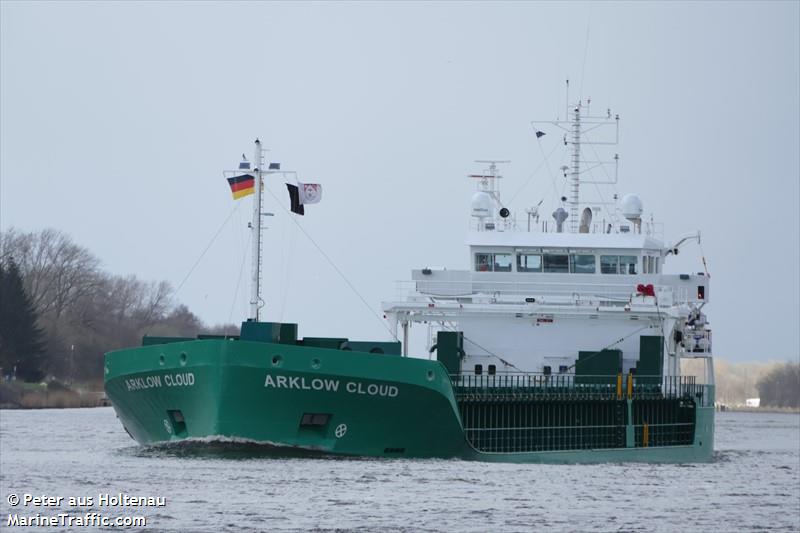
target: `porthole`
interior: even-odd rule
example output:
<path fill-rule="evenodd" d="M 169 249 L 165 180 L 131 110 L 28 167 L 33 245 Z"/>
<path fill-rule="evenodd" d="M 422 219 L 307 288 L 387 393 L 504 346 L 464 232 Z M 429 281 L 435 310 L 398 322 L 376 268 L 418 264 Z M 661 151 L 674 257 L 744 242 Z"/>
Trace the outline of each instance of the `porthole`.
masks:
<path fill-rule="evenodd" d="M 433 381 L 435 377 L 435 372 L 432 370 L 428 370 L 426 376 L 427 380 L 429 381 Z"/>
<path fill-rule="evenodd" d="M 311 367 L 314 369 L 319 369 L 321 365 L 321 363 L 320 359 L 316 358 L 313 358 L 311 362 Z"/>
<path fill-rule="evenodd" d="M 272 358 L 272 366 L 277 367 L 281 366 L 283 357 L 279 355 L 274 355 Z"/>
<path fill-rule="evenodd" d="M 165 356 L 163 353 L 159 355 L 159 364 L 162 366 L 166 365 L 165 364 Z"/>
<path fill-rule="evenodd" d="M 187 361 L 187 353 L 185 352 L 181 352 L 180 357 L 180 364 L 182 365 L 186 365 Z"/>

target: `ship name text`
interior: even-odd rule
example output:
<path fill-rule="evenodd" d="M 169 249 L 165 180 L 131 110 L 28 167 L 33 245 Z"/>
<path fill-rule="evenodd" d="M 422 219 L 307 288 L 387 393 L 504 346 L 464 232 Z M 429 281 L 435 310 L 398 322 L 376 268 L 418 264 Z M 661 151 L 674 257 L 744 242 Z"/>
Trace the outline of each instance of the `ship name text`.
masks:
<path fill-rule="evenodd" d="M 308 380 L 304 377 L 290 377 L 282 375 L 275 375 L 267 374 L 264 385 L 266 387 L 303 390 L 309 390 L 335 392 L 339 391 L 341 383 L 340 379 L 329 379 L 315 378 Z M 391 398 L 398 396 L 399 391 L 397 386 L 391 385 L 353 381 L 347 381 L 342 389 L 347 393 L 374 396 L 390 397 Z"/>
<path fill-rule="evenodd" d="M 192 386 L 195 384 L 195 375 L 191 372 L 179 373 L 159 375 L 148 375 L 148 376 L 126 379 L 125 382 L 128 391 L 143 390 L 153 388 L 159 388 L 164 386 L 169 387 Z"/>

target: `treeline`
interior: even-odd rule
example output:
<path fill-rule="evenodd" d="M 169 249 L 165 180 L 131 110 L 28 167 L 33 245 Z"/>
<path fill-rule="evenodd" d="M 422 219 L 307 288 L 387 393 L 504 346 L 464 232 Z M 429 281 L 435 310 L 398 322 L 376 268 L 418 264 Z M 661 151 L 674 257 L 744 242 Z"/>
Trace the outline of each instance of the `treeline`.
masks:
<path fill-rule="evenodd" d="M 715 365 L 716 401 L 729 406 L 745 405 L 746 400 L 752 398 L 760 398 L 762 407 L 800 407 L 800 364 L 772 362 L 756 363 L 732 363 L 719 358 L 714 360 Z M 703 376 L 702 360 L 682 360 L 682 372 L 686 375 Z"/>
<path fill-rule="evenodd" d="M 800 364 L 790 363 L 786 363 L 775 367 L 760 378 L 756 385 L 763 406 L 784 407 L 800 408 Z"/>
<path fill-rule="evenodd" d="M 103 271 L 99 259 L 64 233 L 51 229 L 38 232 L 21 232 L 13 228 L 0 234 L 0 375 L 5 378 L 12 376 L 29 381 L 39 381 L 51 377 L 67 382 L 101 380 L 103 373 L 103 353 L 114 349 L 139 345 L 144 334 L 157 335 L 194 336 L 201 330 L 213 333 L 235 333 L 237 328 L 231 325 L 209 328 L 185 306 L 174 302 L 172 288 L 167 281 L 143 281 L 134 276 L 119 276 Z"/>

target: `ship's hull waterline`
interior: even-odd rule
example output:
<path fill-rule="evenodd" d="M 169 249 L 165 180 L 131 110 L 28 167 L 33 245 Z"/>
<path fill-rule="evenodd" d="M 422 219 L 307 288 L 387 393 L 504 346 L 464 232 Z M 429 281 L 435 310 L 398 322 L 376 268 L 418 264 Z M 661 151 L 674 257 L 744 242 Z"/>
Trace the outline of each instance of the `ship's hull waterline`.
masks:
<path fill-rule="evenodd" d="M 629 435 L 619 446 L 597 448 L 584 444 L 572 449 L 526 451 L 523 443 L 499 454 L 476 449 L 466 436 L 455 389 L 445 367 L 437 361 L 285 344 L 214 339 L 151 345 L 106 354 L 105 389 L 121 422 L 132 437 L 142 445 L 220 436 L 344 456 L 440 458 L 511 462 L 694 462 L 711 460 L 713 450 L 714 406 L 692 406 L 693 434 L 684 445 L 646 446 L 634 437 L 629 416 L 628 427 L 618 428 Z"/>

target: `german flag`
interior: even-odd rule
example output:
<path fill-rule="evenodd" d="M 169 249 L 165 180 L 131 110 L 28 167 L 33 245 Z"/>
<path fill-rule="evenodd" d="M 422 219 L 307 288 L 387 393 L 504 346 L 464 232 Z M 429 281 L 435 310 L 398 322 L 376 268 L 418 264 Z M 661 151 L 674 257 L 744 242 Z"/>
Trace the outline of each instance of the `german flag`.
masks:
<path fill-rule="evenodd" d="M 255 193 L 255 183 L 254 176 L 250 175 L 242 175 L 229 178 L 227 180 L 230 186 L 234 199 L 238 199 Z"/>

